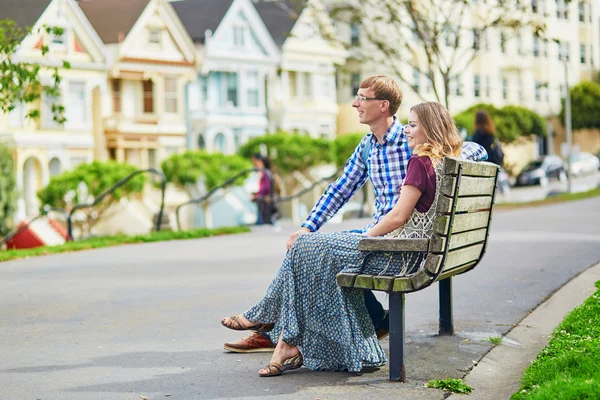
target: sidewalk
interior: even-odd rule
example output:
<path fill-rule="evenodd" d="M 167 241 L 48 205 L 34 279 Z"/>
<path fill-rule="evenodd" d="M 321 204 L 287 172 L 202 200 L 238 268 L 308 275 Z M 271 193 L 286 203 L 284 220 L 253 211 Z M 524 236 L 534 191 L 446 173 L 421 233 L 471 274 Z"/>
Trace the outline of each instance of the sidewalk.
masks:
<path fill-rule="evenodd" d="M 571 310 L 581 304 L 591 295 L 595 292 L 594 282 L 600 280 L 600 262 L 578 275 L 556 292 L 546 301 L 538 307 L 505 336 L 502 343 L 491 350 L 466 377 L 465 382 L 475 390 L 469 395 L 469 399 L 508 399 L 520 387 L 520 380 L 525 370 L 547 344 L 549 335 Z M 455 394 L 448 398 L 453 400 L 463 399 L 464 396 Z"/>

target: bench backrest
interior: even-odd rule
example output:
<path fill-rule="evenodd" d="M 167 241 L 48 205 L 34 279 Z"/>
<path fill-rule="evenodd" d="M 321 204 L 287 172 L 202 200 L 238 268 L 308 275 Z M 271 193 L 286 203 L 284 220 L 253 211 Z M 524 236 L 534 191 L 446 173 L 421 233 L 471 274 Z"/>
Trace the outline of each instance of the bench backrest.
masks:
<path fill-rule="evenodd" d="M 444 161 L 443 175 L 434 227 L 434 233 L 429 245 L 428 253 L 423 269 L 409 278 L 396 278 L 393 288 L 394 291 L 411 291 L 418 290 L 438 280 L 468 271 L 477 265 L 485 253 L 492 215 L 498 168 L 495 164 L 484 162 L 475 162 L 448 157 Z"/>

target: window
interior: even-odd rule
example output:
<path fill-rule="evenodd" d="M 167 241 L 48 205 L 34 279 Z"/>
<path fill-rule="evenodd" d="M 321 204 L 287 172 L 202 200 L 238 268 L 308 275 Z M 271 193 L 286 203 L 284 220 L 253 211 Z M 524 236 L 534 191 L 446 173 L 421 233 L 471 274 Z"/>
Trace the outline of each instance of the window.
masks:
<path fill-rule="evenodd" d="M 289 71 L 288 75 L 289 83 L 289 90 L 290 98 L 296 98 L 298 94 L 297 91 L 297 77 L 298 75 L 296 71 Z"/>
<path fill-rule="evenodd" d="M 69 82 L 68 87 L 68 93 L 69 105 L 66 109 L 66 114 L 67 124 L 81 124 L 86 122 L 86 118 L 87 110 L 86 103 L 85 82 Z"/>
<path fill-rule="evenodd" d="M 506 46 L 506 39 L 505 34 L 506 33 L 502 32 L 500 34 L 500 49 L 502 54 L 504 54 L 506 51 L 505 44 Z"/>
<path fill-rule="evenodd" d="M 226 139 L 224 134 L 222 133 L 218 133 L 215 137 L 214 146 L 216 151 L 218 151 L 222 153 L 225 153 L 226 145 Z"/>
<path fill-rule="evenodd" d="M 480 76 L 477 74 L 475 74 L 474 77 L 474 97 L 480 97 Z"/>
<path fill-rule="evenodd" d="M 250 107 L 259 107 L 259 71 L 247 71 L 247 105 Z"/>
<path fill-rule="evenodd" d="M 235 46 L 244 47 L 245 43 L 245 27 L 241 25 L 235 25 L 234 27 L 233 38 L 234 44 Z"/>
<path fill-rule="evenodd" d="M 320 83 L 319 87 L 320 95 L 323 98 L 330 98 L 332 92 L 331 85 L 332 81 L 332 77 L 328 74 L 324 73 L 326 74 L 320 74 Z"/>
<path fill-rule="evenodd" d="M 238 150 L 241 144 L 242 136 L 242 129 L 240 128 L 233 128 L 232 131 L 233 131 L 233 135 L 235 150 L 236 151 Z"/>
<path fill-rule="evenodd" d="M 569 42 L 565 42 L 564 45 L 565 59 L 568 63 L 570 60 L 570 44 Z"/>
<path fill-rule="evenodd" d="M 419 93 L 420 87 L 420 73 L 418 69 L 417 68 L 413 68 L 413 90 L 417 93 Z"/>
<path fill-rule="evenodd" d="M 502 80 L 502 96 L 504 100 L 506 100 L 508 96 L 508 81 L 506 77 L 503 77 Z"/>
<path fill-rule="evenodd" d="M 9 125 L 12 127 L 21 128 L 25 126 L 26 114 L 27 114 L 25 104 L 21 103 L 16 104 L 14 109 L 10 112 L 9 117 Z"/>
<path fill-rule="evenodd" d="M 539 57 L 540 56 L 539 45 L 539 41 L 538 37 L 534 35 L 533 38 L 533 54 L 535 57 Z"/>
<path fill-rule="evenodd" d="M 488 75 L 486 75 L 485 80 L 485 92 L 486 97 L 490 98 L 490 76 Z"/>
<path fill-rule="evenodd" d="M 351 96 L 353 97 L 357 94 L 360 87 L 361 80 L 360 79 L 360 74 L 358 73 L 353 73 L 351 76 L 351 83 L 352 91 Z"/>
<path fill-rule="evenodd" d="M 61 125 L 55 121 L 54 122 L 54 117 L 53 108 L 60 104 L 60 100 L 58 97 L 50 95 L 44 92 L 43 99 L 42 122 L 42 128 L 49 129 L 57 128 Z"/>
<path fill-rule="evenodd" d="M 536 101 L 540 101 L 541 97 L 541 86 L 540 82 L 536 81 L 535 82 L 535 99 Z"/>
<path fill-rule="evenodd" d="M 228 72 L 230 73 L 226 73 L 226 94 L 227 104 L 237 108 L 238 105 L 238 78 L 237 73 L 232 73 Z"/>
<path fill-rule="evenodd" d="M 165 111 L 168 113 L 177 113 L 178 105 L 178 101 L 177 78 L 173 77 L 165 77 L 165 94 L 164 92 L 165 99 Z"/>
<path fill-rule="evenodd" d="M 200 77 L 201 90 L 202 94 L 202 101 L 205 105 L 206 104 L 208 100 L 208 76 L 204 75 Z"/>
<path fill-rule="evenodd" d="M 585 64 L 586 62 L 586 46 L 585 44 L 581 44 L 580 47 L 580 62 L 581 64 Z"/>
<path fill-rule="evenodd" d="M 143 113 L 153 113 L 154 111 L 153 87 L 153 83 L 151 80 L 143 81 Z"/>
<path fill-rule="evenodd" d="M 49 167 L 50 176 L 52 177 L 57 175 L 60 174 L 62 169 L 60 160 L 58 158 L 54 157 L 50 160 Z"/>
<path fill-rule="evenodd" d="M 533 0 L 531 1 L 532 11 L 533 13 L 537 13 L 538 11 L 538 7 L 537 0 Z"/>
<path fill-rule="evenodd" d="M 112 88 L 113 106 L 114 112 L 119 113 L 122 111 L 121 100 L 121 80 L 119 79 L 114 79 L 112 82 Z"/>
<path fill-rule="evenodd" d="M 161 29 L 157 28 L 150 28 L 148 32 L 148 39 L 149 43 L 154 44 L 160 45 L 161 43 L 161 38 L 162 34 Z"/>
<path fill-rule="evenodd" d="M 473 49 L 477 50 L 478 49 L 480 48 L 480 34 L 479 30 L 475 29 L 472 30 L 473 36 Z"/>
<path fill-rule="evenodd" d="M 462 84 L 459 77 L 457 76 L 455 79 L 455 92 L 456 96 L 462 96 Z"/>
<path fill-rule="evenodd" d="M 549 41 L 548 39 L 544 39 L 543 43 L 543 47 L 544 57 L 547 58 L 548 56 L 548 49 Z"/>
<path fill-rule="evenodd" d="M 350 30 L 350 37 L 351 45 L 354 46 L 358 46 L 360 43 L 360 26 L 359 22 L 356 21 L 351 23 Z"/>
<path fill-rule="evenodd" d="M 445 26 L 444 29 L 444 33 L 445 45 L 449 47 L 453 45 L 453 37 L 454 37 L 452 28 L 449 26 Z"/>
<path fill-rule="evenodd" d="M 200 150 L 204 150 L 206 147 L 204 136 L 203 134 L 199 134 L 198 137 L 198 147 Z"/>
<path fill-rule="evenodd" d="M 306 72 L 302 74 L 303 78 L 303 93 L 304 97 L 311 97 L 312 95 L 312 78 L 310 73 Z"/>
<path fill-rule="evenodd" d="M 590 66 L 594 67 L 593 51 L 593 47 L 591 44 L 589 47 L 589 51 L 590 57 L 589 55 Z"/>
<path fill-rule="evenodd" d="M 582 1 L 580 1 L 578 5 L 579 17 L 579 21 L 581 22 L 585 22 L 585 3 Z"/>

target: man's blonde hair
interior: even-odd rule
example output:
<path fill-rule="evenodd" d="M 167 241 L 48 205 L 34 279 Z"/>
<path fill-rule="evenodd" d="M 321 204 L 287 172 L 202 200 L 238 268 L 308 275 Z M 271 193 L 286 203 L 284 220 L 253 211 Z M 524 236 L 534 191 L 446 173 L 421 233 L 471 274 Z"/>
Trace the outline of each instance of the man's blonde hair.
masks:
<path fill-rule="evenodd" d="M 389 110 L 391 116 L 395 115 L 401 104 L 403 98 L 403 94 L 397 84 L 392 78 L 382 75 L 377 75 L 365 79 L 360 83 L 360 88 L 373 90 L 375 97 L 389 101 Z"/>
<path fill-rule="evenodd" d="M 414 106 L 409 110 L 415 112 L 418 117 L 418 123 L 424 132 L 426 140 L 424 144 L 416 146 L 413 150 L 413 154 L 430 157 L 435 165 L 439 161 L 446 156 L 452 156 L 459 157 L 461 153 L 463 141 L 459 133 L 456 125 L 448 110 L 444 106 L 437 102 L 424 102 Z"/>

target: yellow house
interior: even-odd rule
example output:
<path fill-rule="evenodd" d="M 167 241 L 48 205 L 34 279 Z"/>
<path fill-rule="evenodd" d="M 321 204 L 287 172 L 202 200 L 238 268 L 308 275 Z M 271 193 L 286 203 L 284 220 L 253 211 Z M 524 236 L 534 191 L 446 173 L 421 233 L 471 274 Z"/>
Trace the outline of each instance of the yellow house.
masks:
<path fill-rule="evenodd" d="M 58 68 L 62 80 L 60 86 L 61 92 L 60 99 L 43 94 L 37 104 L 19 105 L 8 115 L 0 115 L 0 139 L 14 147 L 17 181 L 20 194 L 17 220 L 37 215 L 40 207 L 35 193 L 49 182 L 50 177 L 63 171 L 93 160 L 95 143 L 93 129 L 95 104 L 100 102 L 99 92 L 106 83 L 105 75 L 106 61 L 104 45 L 74 0 L 5 0 L 0 7 L 0 17 L 14 19 L 20 27 L 32 27 L 31 33 L 24 38 L 14 60 L 40 65 L 42 84 L 52 85 L 52 68 L 62 66 L 64 60 L 70 63 L 71 69 Z M 52 104 L 62 103 L 66 109 L 66 124 L 58 125 L 53 119 Z M 65 30 L 61 36 L 49 34 L 39 28 L 45 26 L 60 27 Z M 24 117 L 31 107 L 40 110 L 40 120 L 29 120 Z M 49 46 L 49 54 L 42 55 L 42 45 Z"/>
<path fill-rule="evenodd" d="M 87 0 L 78 3 L 107 47 L 108 61 L 107 93 L 102 102 L 102 117 L 96 127 L 99 149 L 97 157 L 101 159 L 107 158 L 129 163 L 140 168 L 159 167 L 161 161 L 172 153 L 183 151 L 186 147 L 185 84 L 196 77 L 196 53 L 193 43 L 170 4 L 165 0 Z"/>

